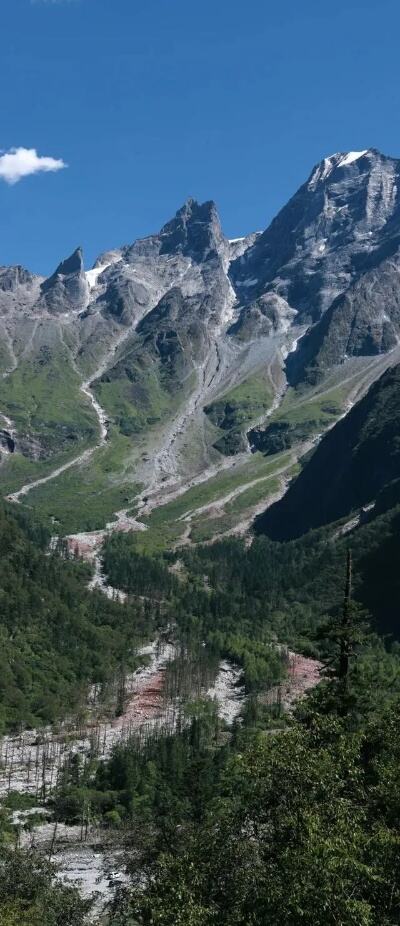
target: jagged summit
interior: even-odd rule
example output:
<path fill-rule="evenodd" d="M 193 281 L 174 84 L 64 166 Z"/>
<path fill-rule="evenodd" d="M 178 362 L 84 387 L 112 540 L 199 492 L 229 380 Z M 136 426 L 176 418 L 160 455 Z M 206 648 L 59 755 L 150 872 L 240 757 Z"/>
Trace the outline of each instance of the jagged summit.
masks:
<path fill-rule="evenodd" d="M 83 251 L 81 247 L 77 247 L 73 253 L 59 264 L 53 276 L 57 276 L 60 275 L 65 276 L 76 273 L 81 273 L 84 269 Z"/>
<path fill-rule="evenodd" d="M 84 273 L 84 268 L 83 251 L 81 247 L 77 247 L 71 255 L 60 262 L 53 274 L 46 279 L 42 287 L 45 292 L 50 287 L 51 287 L 58 278 L 63 277 L 61 278 L 72 276 L 72 275 Z"/>
<path fill-rule="evenodd" d="M 59 264 L 55 272 L 41 284 L 41 297 L 38 304 L 51 313 L 68 313 L 72 311 L 81 311 L 86 305 L 88 300 L 89 288 L 85 273 L 82 248 L 78 247 L 71 255 Z"/>
<path fill-rule="evenodd" d="M 0 267 L 0 315 L 3 314 L 7 315 L 16 311 L 25 310 L 38 296 L 42 278 L 32 273 L 21 265 L 5 266 Z"/>
<path fill-rule="evenodd" d="M 363 258 L 382 246 L 385 234 L 393 234 L 393 223 L 400 223 L 400 202 L 399 195 L 400 161 L 384 156 L 374 148 L 362 152 L 339 153 L 323 160 L 313 171 L 310 176 L 278 214 L 269 226 L 242 258 L 234 263 L 231 272 L 233 283 L 254 299 L 266 291 L 274 291 L 286 300 L 304 322 L 317 321 L 337 296 L 345 291 L 359 272 Z"/>
<path fill-rule="evenodd" d="M 375 162 L 392 162 L 396 163 L 396 158 L 384 154 L 377 149 L 372 147 L 358 151 L 336 152 L 324 158 L 313 166 L 308 183 L 313 188 L 318 183 L 328 180 L 334 172 L 340 169 L 352 168 L 352 171 L 367 171 L 371 169 L 371 165 Z"/>
<path fill-rule="evenodd" d="M 16 265 L 14 266 L 0 266 L 0 290 L 7 292 L 15 292 L 19 287 L 32 285 L 39 278 L 21 265 Z"/>
<path fill-rule="evenodd" d="M 178 250 L 183 254 L 187 254 L 197 259 L 204 257 L 211 250 L 217 250 L 225 240 L 223 235 L 216 205 L 212 200 L 199 204 L 194 198 L 188 198 L 172 220 L 165 224 L 161 230 L 160 235 L 163 239 L 161 253 L 169 253 Z"/>
<path fill-rule="evenodd" d="M 309 182 L 309 186 L 312 188 L 318 183 L 325 180 L 336 170 L 354 165 L 370 153 L 374 153 L 369 149 L 365 149 L 361 151 L 338 152 L 326 157 L 313 168 Z M 358 168 L 361 165 L 357 164 Z"/>
<path fill-rule="evenodd" d="M 83 258 L 83 251 L 81 247 L 75 248 L 75 250 L 71 256 L 62 261 L 55 272 L 57 274 L 61 274 L 66 277 L 70 273 L 80 273 L 84 269 Z"/>

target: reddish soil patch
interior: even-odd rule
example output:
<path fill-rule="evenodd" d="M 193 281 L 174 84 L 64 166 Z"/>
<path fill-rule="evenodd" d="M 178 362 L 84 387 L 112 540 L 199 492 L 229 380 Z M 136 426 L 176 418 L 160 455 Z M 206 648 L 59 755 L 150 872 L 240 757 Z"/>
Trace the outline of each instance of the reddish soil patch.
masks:
<path fill-rule="evenodd" d="M 268 704 L 281 703 L 283 710 L 289 712 L 294 709 L 296 703 L 300 700 L 321 681 L 323 664 L 317 660 L 289 651 L 288 655 L 289 659 L 288 672 L 287 676 L 280 685 L 276 686 L 269 691 L 263 700 Z"/>
<path fill-rule="evenodd" d="M 72 535 L 65 538 L 70 553 L 78 556 L 86 560 L 92 560 L 99 548 L 102 544 L 106 533 L 101 531 L 87 536 Z"/>
<path fill-rule="evenodd" d="M 131 695 L 121 717 L 117 718 L 113 722 L 113 727 L 124 726 L 135 726 L 154 719 L 162 714 L 164 707 L 163 691 L 164 687 L 165 675 L 165 671 L 160 671 L 146 682 L 141 684 L 140 689 Z"/>

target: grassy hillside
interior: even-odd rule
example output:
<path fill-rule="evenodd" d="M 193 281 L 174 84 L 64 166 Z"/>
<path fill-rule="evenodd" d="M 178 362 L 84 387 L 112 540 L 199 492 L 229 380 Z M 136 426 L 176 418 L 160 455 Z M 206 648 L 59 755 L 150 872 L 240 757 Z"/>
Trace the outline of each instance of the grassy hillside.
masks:
<path fill-rule="evenodd" d="M 0 407 L 6 410 L 13 423 L 18 435 L 18 442 L 23 452 L 45 459 L 56 454 L 78 452 L 86 446 L 94 442 L 98 434 L 98 419 L 89 401 L 80 391 L 80 377 L 73 367 L 64 346 L 57 339 L 49 346 L 44 343 L 33 353 L 21 360 L 16 370 L 8 376 L 0 379 Z"/>
<path fill-rule="evenodd" d="M 400 365 L 384 373 L 363 398 L 325 437 L 284 498 L 259 518 L 255 529 L 277 539 L 288 539 L 299 535 L 308 530 L 336 520 L 375 500 L 383 489 L 400 476 Z"/>
<path fill-rule="evenodd" d="M 271 383 L 267 375 L 259 373 L 248 378 L 228 391 L 214 402 L 205 407 L 204 411 L 214 425 L 222 432 L 213 445 L 222 453 L 229 454 L 245 449 L 246 445 L 245 433 L 251 423 L 266 415 L 273 402 L 273 391 Z"/>

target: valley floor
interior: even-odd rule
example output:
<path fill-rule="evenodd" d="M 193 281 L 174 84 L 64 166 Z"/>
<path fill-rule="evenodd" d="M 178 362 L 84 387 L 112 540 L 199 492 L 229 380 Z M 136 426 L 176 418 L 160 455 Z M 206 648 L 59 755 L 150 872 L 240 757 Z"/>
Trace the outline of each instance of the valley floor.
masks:
<path fill-rule="evenodd" d="M 100 913 L 126 878 L 122 842 L 117 832 L 110 833 L 89 822 L 69 825 L 52 821 L 51 799 L 65 768 L 71 763 L 71 757 L 78 756 L 81 762 L 108 760 L 116 744 L 128 743 L 133 735 L 150 737 L 158 730 L 173 732 L 185 722 L 182 699 L 168 696 L 165 685 L 166 671 L 176 656 L 176 649 L 173 643 L 159 638 L 141 648 L 137 655 L 147 661 L 145 666 L 126 678 L 124 708 L 119 716 L 104 719 L 104 713 L 115 712 L 115 704 L 103 705 L 95 688 L 88 699 L 88 722 L 67 721 L 54 728 L 28 731 L 20 735 L 6 736 L 0 741 L 0 800 L 10 804 L 11 795 L 31 796 L 34 800 L 28 810 L 12 810 L 10 820 L 16 832 L 19 845 L 45 854 L 57 864 L 59 877 L 63 882 L 77 884 L 83 897 L 97 897 L 92 915 Z M 265 704 L 279 704 L 288 712 L 320 679 L 321 663 L 289 652 L 288 676 L 284 683 L 265 694 Z M 246 698 L 241 679 L 241 669 L 222 659 L 213 683 L 202 693 L 215 702 L 220 716 L 229 729 L 241 713 Z"/>

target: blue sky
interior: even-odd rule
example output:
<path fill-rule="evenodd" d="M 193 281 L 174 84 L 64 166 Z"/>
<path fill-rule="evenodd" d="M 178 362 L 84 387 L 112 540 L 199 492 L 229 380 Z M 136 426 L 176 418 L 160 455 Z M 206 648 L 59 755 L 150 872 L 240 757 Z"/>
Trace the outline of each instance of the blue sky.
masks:
<path fill-rule="evenodd" d="M 188 195 L 217 201 L 225 231 L 231 238 L 265 226 L 308 175 L 314 163 L 330 153 L 374 147 L 394 156 L 400 155 L 398 36 L 400 32 L 399 0 L 337 0 L 332 4 L 307 0 L 246 0 L 60 0 L 1 0 L 2 52 L 0 63 L 0 150 L 25 147 L 69 164 L 66 169 L 27 177 L 12 185 L 0 180 L 0 264 L 19 263 L 46 274 L 79 244 L 83 246 L 88 267 L 98 253 L 159 229 L 175 212 Z"/>

